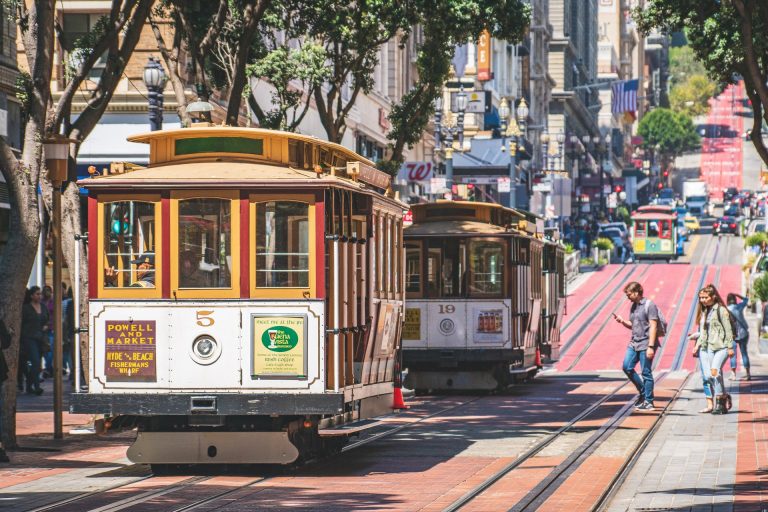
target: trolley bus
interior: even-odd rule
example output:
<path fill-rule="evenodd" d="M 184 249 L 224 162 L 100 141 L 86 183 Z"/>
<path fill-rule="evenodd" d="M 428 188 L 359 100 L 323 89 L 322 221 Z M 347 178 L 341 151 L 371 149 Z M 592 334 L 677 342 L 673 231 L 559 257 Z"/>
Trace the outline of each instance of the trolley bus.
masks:
<path fill-rule="evenodd" d="M 402 235 L 404 204 L 392 197 L 389 175 L 377 170 L 372 163 L 344 147 L 303 135 L 258 129 L 205 125 L 133 136 L 130 141 L 149 144 L 149 166 L 140 167 L 117 164 L 78 183 L 88 191 L 88 284 L 89 352 L 84 360 L 88 391 L 72 395 L 71 411 L 106 415 L 105 426 L 113 430 L 138 428 L 137 438 L 127 452 L 130 460 L 161 470 L 171 464 L 240 463 L 290 463 L 300 458 L 339 449 L 350 435 L 372 424 L 365 420 L 391 411 L 404 303 Z"/>
<path fill-rule="evenodd" d="M 678 252 L 677 212 L 670 206 L 651 205 L 640 207 L 632 216 L 632 236 L 635 259 L 663 259 L 669 261 L 677 258 Z"/>
<path fill-rule="evenodd" d="M 555 240 L 545 240 L 542 217 L 488 203 L 442 202 L 412 205 L 413 224 L 405 229 L 407 307 L 403 332 L 403 364 L 408 370 L 406 386 L 421 390 L 448 390 L 493 389 L 506 386 L 514 380 L 532 377 L 537 370 L 542 351 L 556 358 L 558 350 L 559 329 L 564 307 L 563 250 Z"/>

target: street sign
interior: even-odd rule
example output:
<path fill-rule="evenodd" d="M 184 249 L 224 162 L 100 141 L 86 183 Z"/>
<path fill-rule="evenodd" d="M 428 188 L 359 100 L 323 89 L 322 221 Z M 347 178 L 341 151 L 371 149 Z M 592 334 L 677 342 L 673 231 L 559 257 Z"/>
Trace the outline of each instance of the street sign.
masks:
<path fill-rule="evenodd" d="M 467 105 L 465 113 L 489 113 L 492 104 L 491 99 L 491 91 L 476 91 L 463 91 L 467 96 Z M 457 113 L 456 99 L 458 92 L 451 92 L 451 112 Z"/>
<path fill-rule="evenodd" d="M 497 182 L 498 184 L 498 192 L 503 193 L 509 193 L 511 190 L 511 181 L 509 177 L 499 177 Z"/>
<path fill-rule="evenodd" d="M 446 178 L 437 178 L 433 177 L 430 181 L 430 188 L 432 193 L 440 193 L 446 190 Z"/>

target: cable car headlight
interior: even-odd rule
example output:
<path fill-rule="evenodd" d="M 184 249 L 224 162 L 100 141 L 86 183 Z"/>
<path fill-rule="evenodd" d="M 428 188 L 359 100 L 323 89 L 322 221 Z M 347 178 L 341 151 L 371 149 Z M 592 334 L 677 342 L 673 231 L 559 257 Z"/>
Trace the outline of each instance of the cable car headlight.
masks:
<path fill-rule="evenodd" d="M 208 365 L 214 363 L 219 357 L 221 353 L 221 346 L 212 336 L 205 334 L 199 336 L 193 341 L 191 349 L 191 356 L 194 361 L 202 365 Z"/>

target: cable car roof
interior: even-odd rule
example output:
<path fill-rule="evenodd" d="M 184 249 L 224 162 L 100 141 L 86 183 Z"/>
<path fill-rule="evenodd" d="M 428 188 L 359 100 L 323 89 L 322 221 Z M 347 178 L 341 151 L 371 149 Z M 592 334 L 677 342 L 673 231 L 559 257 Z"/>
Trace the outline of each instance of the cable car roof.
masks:
<path fill-rule="evenodd" d="M 431 236 L 464 235 L 470 236 L 481 235 L 498 235 L 509 234 L 513 233 L 501 227 L 481 222 L 466 220 L 447 220 L 414 224 L 405 228 L 403 232 L 405 236 Z"/>
<path fill-rule="evenodd" d="M 635 213 L 631 216 L 631 220 L 673 220 L 678 216 L 665 213 L 643 212 Z"/>
<path fill-rule="evenodd" d="M 357 189 L 365 188 L 363 183 L 327 174 L 318 175 L 310 170 L 296 169 L 284 166 L 250 162 L 205 162 L 181 163 L 142 168 L 123 173 L 116 173 L 80 180 L 78 184 L 89 189 L 110 189 L 124 186 L 134 188 L 204 188 L 219 187 L 234 188 L 273 183 L 281 186 L 294 185 L 326 187 L 330 184 Z"/>

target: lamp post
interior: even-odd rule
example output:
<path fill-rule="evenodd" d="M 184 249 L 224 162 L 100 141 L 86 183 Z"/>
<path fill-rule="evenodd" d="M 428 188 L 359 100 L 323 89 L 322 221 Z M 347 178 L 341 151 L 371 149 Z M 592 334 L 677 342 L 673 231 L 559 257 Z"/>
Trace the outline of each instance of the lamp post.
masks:
<path fill-rule="evenodd" d="M 159 60 L 150 56 L 143 72 L 143 80 L 148 92 L 149 114 L 151 131 L 162 130 L 163 112 L 163 104 L 164 100 L 163 93 L 167 79 Z"/>
<path fill-rule="evenodd" d="M 465 113 L 468 101 L 467 97 L 462 88 L 456 97 L 456 109 L 458 113 L 456 122 L 454 122 L 451 110 L 443 111 L 443 104 L 442 93 L 434 100 L 435 114 L 435 119 L 434 123 L 435 127 L 434 135 L 435 139 L 435 152 L 443 151 L 445 158 L 445 173 L 446 187 L 448 190 L 449 198 L 452 198 L 453 174 L 453 152 L 454 134 L 458 138 L 459 146 L 459 150 L 462 151 L 464 146 L 463 125 Z"/>
<path fill-rule="evenodd" d="M 518 105 L 516 112 L 520 135 L 520 144 L 516 153 L 515 166 L 515 177 L 517 178 L 517 165 L 519 159 L 517 156 L 522 146 L 523 151 L 525 147 L 527 122 L 529 111 L 525 98 L 523 96 Z M 515 198 L 516 203 L 517 201 L 517 179 L 515 179 L 511 184 L 511 192 Z M 528 184 L 529 188 L 532 181 L 531 170 L 529 161 Z M 526 202 L 523 208 L 528 208 L 528 192 L 526 189 Z"/>
<path fill-rule="evenodd" d="M 507 138 L 510 138 L 509 145 L 509 155 L 510 159 L 509 168 L 509 181 L 510 185 L 508 206 L 511 208 L 517 208 L 516 191 L 518 156 L 520 136 L 522 135 L 515 117 L 510 115 L 511 111 L 505 97 L 500 104 L 499 110 L 499 114 L 501 118 L 501 125 L 503 132 L 503 140 L 502 144 L 506 145 Z"/>
<path fill-rule="evenodd" d="M 583 137 L 585 144 L 589 146 L 590 151 L 597 156 L 599 179 L 599 202 L 597 210 L 595 213 L 595 219 L 605 211 L 604 178 L 604 163 L 605 159 L 610 153 L 610 147 L 611 137 L 609 133 L 603 136 L 598 136 L 590 137 L 588 134 Z"/>
<path fill-rule="evenodd" d="M 54 386 L 54 438 L 59 439 L 63 438 L 62 417 L 62 393 L 63 389 L 62 370 L 63 339 L 62 334 L 62 293 L 61 284 L 62 280 L 61 205 L 61 188 L 63 183 L 67 178 L 68 170 L 69 144 L 73 141 L 63 136 L 57 135 L 44 141 L 44 150 L 46 169 L 53 188 L 52 195 L 53 216 L 52 220 L 53 264 L 53 283 L 54 301 L 53 314 L 54 336 L 54 359 L 53 364 Z"/>

